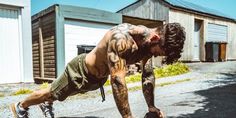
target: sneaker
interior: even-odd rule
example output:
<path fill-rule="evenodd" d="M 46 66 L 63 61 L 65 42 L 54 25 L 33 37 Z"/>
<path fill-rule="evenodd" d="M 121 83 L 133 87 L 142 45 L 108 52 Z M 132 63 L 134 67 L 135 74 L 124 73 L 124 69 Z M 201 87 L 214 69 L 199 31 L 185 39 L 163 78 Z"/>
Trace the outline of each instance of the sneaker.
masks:
<path fill-rule="evenodd" d="M 46 118 L 54 118 L 53 108 L 52 105 L 54 104 L 42 103 L 40 104 L 39 105 L 39 106 L 43 113 Z"/>
<path fill-rule="evenodd" d="M 20 102 L 16 103 L 14 103 L 10 105 L 10 108 L 14 116 L 14 118 L 28 118 L 28 111 L 27 113 L 28 109 L 28 108 L 25 110 L 21 110 L 19 107 Z"/>

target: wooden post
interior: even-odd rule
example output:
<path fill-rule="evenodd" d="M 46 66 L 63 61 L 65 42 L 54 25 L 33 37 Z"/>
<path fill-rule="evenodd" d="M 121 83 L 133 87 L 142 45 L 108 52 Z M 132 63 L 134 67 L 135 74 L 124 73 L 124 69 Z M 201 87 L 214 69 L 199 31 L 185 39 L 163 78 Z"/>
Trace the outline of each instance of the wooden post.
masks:
<path fill-rule="evenodd" d="M 43 38 L 41 25 L 41 21 L 39 18 L 39 46 L 40 60 L 40 78 L 44 79 L 44 56 L 43 51 L 44 53 L 43 48 Z"/>

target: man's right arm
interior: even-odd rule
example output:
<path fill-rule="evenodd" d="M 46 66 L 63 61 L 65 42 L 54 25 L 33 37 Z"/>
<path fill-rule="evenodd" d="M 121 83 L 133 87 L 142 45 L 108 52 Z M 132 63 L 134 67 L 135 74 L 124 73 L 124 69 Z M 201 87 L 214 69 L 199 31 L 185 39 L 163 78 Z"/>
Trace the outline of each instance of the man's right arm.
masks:
<path fill-rule="evenodd" d="M 117 34 L 114 34 L 108 45 L 108 62 L 111 75 L 111 84 L 114 98 L 118 109 L 123 118 L 131 118 L 132 116 L 128 100 L 128 94 L 127 87 L 125 82 L 126 68 L 126 60 L 122 58 L 121 57 L 120 55 L 126 51 L 127 47 L 129 47 L 129 46 L 126 39 L 124 39 L 125 37 L 121 32 L 117 32 Z"/>

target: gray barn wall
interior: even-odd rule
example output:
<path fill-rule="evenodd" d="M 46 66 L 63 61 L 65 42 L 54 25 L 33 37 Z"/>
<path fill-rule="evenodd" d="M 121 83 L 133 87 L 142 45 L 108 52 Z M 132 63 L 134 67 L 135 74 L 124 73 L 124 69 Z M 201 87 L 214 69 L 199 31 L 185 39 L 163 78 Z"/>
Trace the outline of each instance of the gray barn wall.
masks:
<path fill-rule="evenodd" d="M 183 51 L 181 58 L 181 60 L 190 61 L 192 60 L 193 56 L 192 51 L 193 53 L 193 48 L 192 50 L 193 44 L 194 27 L 194 16 L 192 14 L 171 10 L 169 14 L 169 21 L 170 23 L 174 22 L 178 22 L 179 23 L 185 28 L 186 34 L 186 38 Z"/>
<path fill-rule="evenodd" d="M 125 8 L 117 12 L 123 14 L 121 15 L 136 17 L 146 19 L 156 20 L 163 21 L 168 21 L 169 13 L 169 8 L 163 5 L 158 1 L 160 0 L 141 0 Z"/>
<path fill-rule="evenodd" d="M 212 23 L 220 25 L 224 25 L 228 27 L 227 38 L 227 43 L 228 41 L 227 47 L 226 58 L 229 60 L 235 60 L 236 58 L 236 54 L 234 50 L 234 48 L 236 45 L 236 33 L 235 35 L 236 29 L 236 23 L 234 22 L 226 21 L 218 19 L 215 19 L 204 16 L 191 14 L 189 13 L 176 10 L 170 10 L 169 17 L 169 22 L 178 22 L 185 27 L 186 33 L 186 39 L 184 49 L 184 51 L 182 55 L 181 60 L 190 61 L 192 61 L 193 57 L 193 49 L 194 25 L 194 19 L 204 20 L 203 21 L 203 38 L 202 36 L 203 43 L 201 47 L 202 48 L 201 51 L 202 54 L 200 58 L 204 61 L 205 59 L 205 49 L 204 45 L 208 36 L 207 30 L 208 28 L 208 23 Z"/>

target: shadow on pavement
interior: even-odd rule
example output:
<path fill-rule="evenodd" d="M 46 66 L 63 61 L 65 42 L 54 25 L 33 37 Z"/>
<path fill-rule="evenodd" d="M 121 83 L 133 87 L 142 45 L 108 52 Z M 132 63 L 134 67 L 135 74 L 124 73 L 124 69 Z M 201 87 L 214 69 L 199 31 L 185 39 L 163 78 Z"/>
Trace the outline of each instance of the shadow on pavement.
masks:
<path fill-rule="evenodd" d="M 223 86 L 219 86 L 211 88 L 206 90 L 202 90 L 194 92 L 196 94 L 204 97 L 206 98 L 202 101 L 198 103 L 203 104 L 204 104 L 202 109 L 199 109 L 194 112 L 195 113 L 183 114 L 179 115 L 178 118 L 180 117 L 199 118 L 236 118 L 236 72 L 230 74 L 226 73 L 221 73 L 221 74 L 226 76 L 219 82 L 226 83 L 230 83 L 230 84 Z M 169 117 L 172 118 L 174 117 Z"/>

